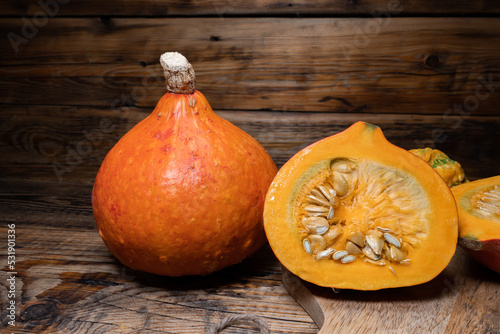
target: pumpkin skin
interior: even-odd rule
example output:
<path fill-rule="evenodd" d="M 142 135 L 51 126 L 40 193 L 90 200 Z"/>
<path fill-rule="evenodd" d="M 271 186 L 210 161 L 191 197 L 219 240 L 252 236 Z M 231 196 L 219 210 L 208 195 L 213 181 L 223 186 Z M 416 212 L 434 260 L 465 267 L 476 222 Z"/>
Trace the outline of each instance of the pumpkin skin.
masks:
<path fill-rule="evenodd" d="M 105 157 L 95 180 L 92 197 L 94 214 L 99 233 L 112 254 L 123 264 L 133 269 L 166 276 L 206 275 L 242 261 L 261 247 L 266 241 L 262 223 L 262 216 L 265 194 L 277 170 L 272 158 L 257 141 L 242 130 L 215 114 L 201 92 L 195 90 L 191 93 L 167 93 L 161 98 L 153 112 L 124 135 Z"/>
<path fill-rule="evenodd" d="M 455 161 L 451 159 L 443 152 L 439 150 L 430 148 L 426 148 L 422 149 L 416 149 L 408 150 L 412 153 L 418 156 L 426 161 L 438 172 L 448 185 L 450 188 L 457 185 L 468 182 L 463 169 L 459 162 Z"/>
<path fill-rule="evenodd" d="M 460 244 L 474 259 L 500 274 L 500 175 L 492 177 L 478 180 L 453 187 L 452 191 L 457 203 L 459 216 L 459 240 Z M 496 214 L 482 214 L 478 209 L 476 205 L 478 196 L 486 191 L 492 191 L 497 187 L 496 195 L 490 195 L 490 197 L 498 198 L 492 204 L 490 208 L 497 212 Z"/>
<path fill-rule="evenodd" d="M 319 141 L 307 147 L 296 154 L 280 169 L 268 191 L 264 209 L 264 226 L 270 246 L 281 263 L 291 272 L 304 280 L 320 286 L 361 290 L 373 290 L 414 285 L 426 282 L 438 275 L 448 264 L 455 252 L 458 234 L 456 205 L 450 189 L 439 175 L 428 163 L 411 153 L 388 142 L 379 127 L 363 122 L 357 122 L 344 131 Z M 421 192 L 428 208 L 426 213 L 427 227 L 425 235 L 415 248 L 409 247 L 408 253 L 410 264 L 401 262 L 387 265 L 375 265 L 359 258 L 350 263 L 342 263 L 331 258 L 318 260 L 309 254 L 305 248 L 296 214 L 303 204 L 297 202 L 308 183 L 324 170 L 326 165 L 338 158 L 347 158 L 357 161 L 371 163 L 391 171 L 411 181 Z M 370 210 L 361 211 L 361 215 L 342 208 L 342 198 L 337 211 L 343 212 L 345 220 L 344 230 L 357 220 L 363 220 L 362 215 Z M 411 203 L 411 193 L 408 198 Z"/>

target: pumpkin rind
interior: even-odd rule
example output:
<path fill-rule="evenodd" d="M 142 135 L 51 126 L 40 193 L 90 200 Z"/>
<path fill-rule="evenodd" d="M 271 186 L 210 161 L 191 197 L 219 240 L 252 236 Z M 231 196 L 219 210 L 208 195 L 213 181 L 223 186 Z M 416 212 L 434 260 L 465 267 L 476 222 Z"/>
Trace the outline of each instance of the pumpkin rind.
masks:
<path fill-rule="evenodd" d="M 242 261 L 262 246 L 266 241 L 262 223 L 263 204 L 267 189 L 277 171 L 275 164 L 262 146 L 253 138 L 242 130 L 216 115 L 203 95 L 195 89 L 192 93 L 167 93 L 161 98 L 153 112 L 133 128 L 110 150 L 102 164 L 95 181 L 93 191 L 93 210 L 99 232 L 110 251 L 125 265 L 134 269 L 167 276 L 205 275 Z M 185 91 L 189 85 L 181 82 L 183 77 L 179 75 L 176 85 Z"/>
<path fill-rule="evenodd" d="M 443 178 L 450 188 L 451 187 L 464 183 L 468 182 L 463 169 L 459 162 L 455 161 L 450 158 L 443 152 L 439 150 L 430 148 L 426 148 L 422 149 L 414 149 L 408 150 L 412 153 L 418 156 L 429 163 Z"/>
<path fill-rule="evenodd" d="M 481 263 L 500 274 L 500 201 L 496 202 L 495 206 L 497 210 L 497 215 L 484 215 L 477 211 L 476 205 L 478 196 L 487 191 L 495 188 L 500 189 L 500 175 L 492 177 L 478 180 L 453 187 L 452 191 L 457 203 L 459 216 L 459 229 L 460 245 L 466 249 L 471 256 Z"/>
<path fill-rule="evenodd" d="M 390 144 L 383 135 L 381 129 L 376 126 L 362 122 L 357 122 L 345 131 L 319 141 L 305 148 L 292 157 L 279 171 L 267 193 L 264 211 L 264 226 L 270 245 L 280 262 L 290 271 L 301 278 L 317 285 L 328 287 L 368 290 L 414 285 L 427 282 L 438 274 L 447 266 L 455 251 L 457 240 L 457 213 L 455 202 L 448 186 L 432 167 L 421 159 L 405 150 Z M 373 162 L 408 177 L 416 182 L 427 195 L 429 208 L 429 228 L 422 245 L 411 252 L 411 265 L 395 263 L 388 266 L 379 266 L 358 260 L 347 264 L 332 260 L 317 260 L 304 250 L 294 213 L 296 209 L 296 202 L 303 186 L 319 175 L 334 158 L 350 158 L 361 161 Z"/>

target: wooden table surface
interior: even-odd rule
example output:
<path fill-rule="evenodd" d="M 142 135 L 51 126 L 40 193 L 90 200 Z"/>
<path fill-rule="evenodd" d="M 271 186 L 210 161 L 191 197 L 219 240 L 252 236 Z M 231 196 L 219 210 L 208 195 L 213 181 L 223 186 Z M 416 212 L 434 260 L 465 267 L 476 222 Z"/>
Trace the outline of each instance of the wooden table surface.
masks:
<path fill-rule="evenodd" d="M 3 221 L 14 225 L 16 239 L 15 264 L 13 268 L 3 265 L 0 277 L 2 326 L 12 333 L 206 333 L 218 322 L 230 315 L 255 315 L 267 323 L 271 333 L 317 333 L 318 329 L 310 317 L 289 294 L 283 285 L 280 264 L 267 245 L 250 258 L 239 264 L 205 277 L 169 278 L 133 271 L 121 265 L 108 251 L 94 226 L 90 198 L 91 187 L 87 185 L 74 185 L 35 181 L 21 182 L 5 182 L 0 185 L 0 214 Z M 471 260 L 462 250 L 458 249 L 456 256 L 444 273 L 431 282 L 418 287 L 370 292 L 342 291 L 332 295 L 343 315 L 336 322 L 337 333 L 352 333 L 353 327 L 362 332 L 383 333 L 388 331 L 377 319 L 383 319 L 387 310 L 397 308 L 406 325 L 395 329 L 393 333 L 420 333 L 419 328 L 409 330 L 408 324 L 421 322 L 422 318 L 434 324 L 429 333 L 500 333 L 500 276 Z M 11 275 L 15 275 L 15 327 L 7 325 L 9 284 L 7 280 Z M 243 324 L 227 328 L 223 333 L 258 333 L 256 327 Z M 9 227 L 4 224 L 0 227 L 2 245 L 6 244 Z M 418 308 L 419 303 L 427 303 L 431 306 L 428 312 Z M 1 259 L 5 265 L 5 248 Z"/>
<path fill-rule="evenodd" d="M 91 187 L 42 182 L 3 182 L 0 187 L 0 215 L 3 221 L 15 224 L 16 246 L 16 266 L 10 270 L 5 264 L 5 247 L 2 251 L 1 292 L 1 307 L 2 327 L 6 326 L 8 286 L 6 279 L 13 273 L 16 278 L 16 326 L 7 328 L 13 333 L 206 333 L 209 328 L 228 315 L 247 314 L 257 315 L 268 323 L 272 333 L 314 333 L 318 330 L 310 318 L 283 287 L 281 276 L 281 266 L 267 246 L 242 263 L 206 277 L 168 278 L 133 271 L 121 265 L 108 251 L 94 225 L 90 199 Z M 252 326 L 230 327 L 225 333 L 243 333 L 252 332 Z M 8 227 L 3 223 L 0 229 L 1 244 L 6 245 Z"/>

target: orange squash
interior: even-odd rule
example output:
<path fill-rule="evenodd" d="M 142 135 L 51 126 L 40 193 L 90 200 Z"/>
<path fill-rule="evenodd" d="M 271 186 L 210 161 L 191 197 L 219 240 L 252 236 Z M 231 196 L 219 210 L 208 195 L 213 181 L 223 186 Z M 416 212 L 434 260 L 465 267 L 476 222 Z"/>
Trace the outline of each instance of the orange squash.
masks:
<path fill-rule="evenodd" d="M 453 187 L 452 191 L 455 197 L 457 203 L 459 216 L 459 239 L 460 245 L 464 247 L 472 257 L 481 263 L 500 274 L 500 175 L 492 177 L 478 180 Z"/>
<path fill-rule="evenodd" d="M 446 183 L 430 165 L 413 154 L 388 142 L 379 127 L 358 121 L 346 130 L 310 145 L 293 156 L 279 171 L 268 191 L 264 209 L 264 225 L 270 246 L 281 263 L 290 271 L 299 277 L 319 286 L 363 290 L 372 290 L 415 285 L 429 281 L 441 272 L 448 264 L 455 252 L 458 234 L 456 205 L 452 194 Z"/>
<path fill-rule="evenodd" d="M 201 92 L 195 90 L 195 76 L 192 67 L 183 56 L 177 53 L 165 53 L 160 60 L 164 69 L 168 92 L 161 98 L 153 112 L 127 133 L 109 152 L 103 162 L 95 180 L 93 191 L 93 207 L 95 219 L 100 235 L 113 255 L 125 265 L 137 270 L 168 276 L 205 275 L 240 262 L 261 247 L 266 241 L 262 223 L 262 217 L 265 194 L 277 170 L 272 158 L 257 141 L 242 130 L 216 115 Z"/>

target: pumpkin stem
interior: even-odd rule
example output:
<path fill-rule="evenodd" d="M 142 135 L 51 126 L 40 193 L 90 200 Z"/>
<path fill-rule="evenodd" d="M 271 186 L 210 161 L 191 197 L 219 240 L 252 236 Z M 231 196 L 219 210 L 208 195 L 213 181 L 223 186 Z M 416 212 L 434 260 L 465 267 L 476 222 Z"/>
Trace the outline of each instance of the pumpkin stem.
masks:
<path fill-rule="evenodd" d="M 166 52 L 160 56 L 160 62 L 163 68 L 168 92 L 180 94 L 192 94 L 195 90 L 195 73 L 193 67 L 183 55 L 177 52 Z"/>

